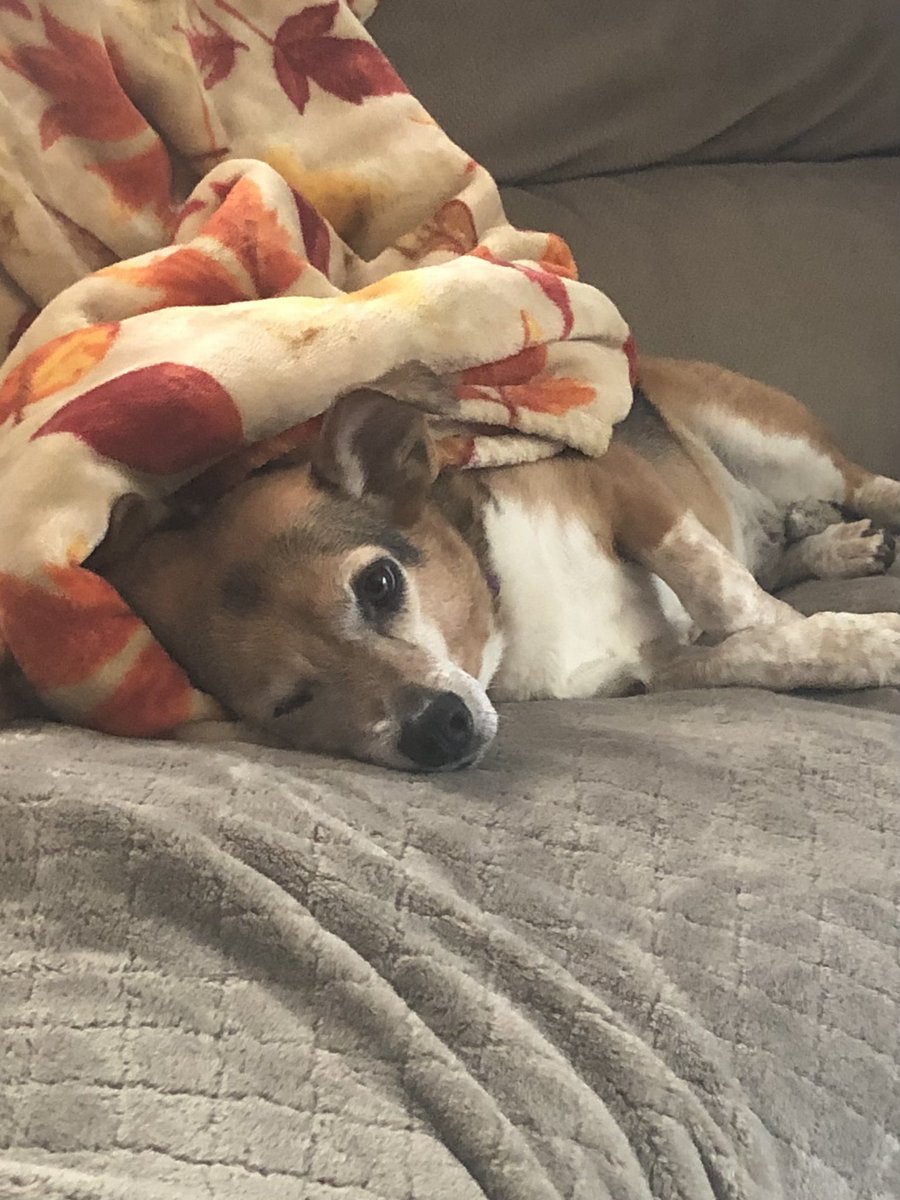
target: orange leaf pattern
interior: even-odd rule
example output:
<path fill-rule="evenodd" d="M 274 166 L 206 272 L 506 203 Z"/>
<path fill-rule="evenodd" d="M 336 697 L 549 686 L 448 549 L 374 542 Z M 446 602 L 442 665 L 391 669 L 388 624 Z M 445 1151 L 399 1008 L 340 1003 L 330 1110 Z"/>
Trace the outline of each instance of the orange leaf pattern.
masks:
<path fill-rule="evenodd" d="M 149 206 L 159 217 L 167 230 L 174 230 L 177 221 L 176 210 L 170 198 L 171 168 L 167 153 L 161 143 L 155 143 L 148 148 L 124 159 L 111 159 L 94 163 L 87 169 L 100 177 L 107 183 L 113 195 L 123 208 L 136 213 Z"/>
<path fill-rule="evenodd" d="M 413 261 L 420 261 L 430 254 L 440 251 L 454 255 L 461 255 L 474 250 L 479 243 L 471 210 L 463 200 L 455 198 L 446 202 L 417 231 L 398 241 L 397 247 L 406 258 Z"/>
<path fill-rule="evenodd" d="M 0 574 L 0 626 L 9 647 L 33 686 L 42 691 L 79 684 L 119 653 L 141 627 L 140 621 L 106 581 L 79 566 L 63 568 L 49 568 L 46 586 L 5 573 Z M 67 629 L 72 640 L 72 650 L 63 658 L 54 652 L 54 630 Z"/>
<path fill-rule="evenodd" d="M 230 191 L 225 202 L 204 227 L 204 234 L 219 241 L 233 252 L 253 282 L 256 297 L 273 296 L 286 291 L 302 273 L 307 264 L 294 247 L 289 229 L 281 222 L 279 214 L 264 204 L 259 189 L 251 179 L 244 178 Z"/>
<path fill-rule="evenodd" d="M 416 101 L 358 22 L 376 0 L 168 0 L 164 5 L 118 0 L 1 0 L 0 88 L 8 111 L 33 114 L 17 132 L 28 152 L 7 155 L 9 237 L 0 240 L 0 331 L 11 352 L 0 374 L 0 639 L 49 706 L 65 717 L 113 733 L 156 736 L 218 708 L 200 694 L 109 584 L 83 567 L 118 496 L 137 489 L 191 506 L 208 506 L 260 465 L 286 454 L 307 453 L 331 399 L 417 357 L 444 375 L 450 385 L 435 421 L 440 461 L 449 470 L 531 460 L 566 446 L 602 454 L 614 423 L 627 412 L 637 359 L 629 330 L 606 297 L 578 281 L 575 263 L 562 238 L 511 228 L 490 175 L 450 141 Z"/>
<path fill-rule="evenodd" d="M 11 370 L 0 387 L 0 426 L 11 417 L 14 423 L 20 423 L 26 406 L 45 399 L 55 392 L 74 385 L 92 368 L 104 358 L 118 335 L 120 327 L 118 323 L 106 323 L 64 334 L 42 345 Z"/>
<path fill-rule="evenodd" d="M 213 305 L 231 303 L 246 298 L 240 285 L 228 268 L 211 255 L 193 246 L 170 248 L 160 252 L 154 261 L 139 265 L 118 264 L 106 269 L 101 275 L 120 282 L 138 285 L 146 292 L 146 299 L 139 311 L 147 312 L 166 307 L 186 305 Z"/>
<path fill-rule="evenodd" d="M 122 736 L 153 737 L 162 735 L 183 724 L 189 719 L 192 707 L 192 687 L 184 671 L 156 644 L 152 642 L 140 651 L 136 661 L 119 685 L 106 700 L 94 706 L 86 715 L 86 723 L 103 732 Z"/>

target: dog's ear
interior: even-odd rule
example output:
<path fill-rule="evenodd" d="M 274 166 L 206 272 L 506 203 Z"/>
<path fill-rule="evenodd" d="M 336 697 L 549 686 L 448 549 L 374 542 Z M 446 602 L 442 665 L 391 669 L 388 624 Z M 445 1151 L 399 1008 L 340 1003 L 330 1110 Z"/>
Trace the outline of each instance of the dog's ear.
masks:
<path fill-rule="evenodd" d="M 430 389 L 428 396 L 444 398 L 447 394 L 446 387 L 425 368 L 414 366 L 393 372 L 369 387 L 351 392 L 338 398 L 326 414 L 319 441 L 313 456 L 313 470 L 320 479 L 356 497 L 374 495 L 387 500 L 394 520 L 401 526 L 414 523 L 421 514 L 429 491 L 438 474 L 437 454 L 424 412 L 402 400 L 412 395 L 421 398 L 423 385 Z"/>

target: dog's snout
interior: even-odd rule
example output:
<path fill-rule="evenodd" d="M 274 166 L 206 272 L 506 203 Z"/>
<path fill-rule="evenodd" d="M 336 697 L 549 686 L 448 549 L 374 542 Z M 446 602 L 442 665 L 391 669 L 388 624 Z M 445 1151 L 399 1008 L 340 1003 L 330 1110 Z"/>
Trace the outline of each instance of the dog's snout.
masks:
<path fill-rule="evenodd" d="M 416 715 L 403 722 L 398 745 L 399 750 L 418 767 L 429 769 L 463 765 L 471 759 L 476 748 L 477 738 L 473 716 L 467 704 L 454 692 L 446 691 L 433 695 Z"/>

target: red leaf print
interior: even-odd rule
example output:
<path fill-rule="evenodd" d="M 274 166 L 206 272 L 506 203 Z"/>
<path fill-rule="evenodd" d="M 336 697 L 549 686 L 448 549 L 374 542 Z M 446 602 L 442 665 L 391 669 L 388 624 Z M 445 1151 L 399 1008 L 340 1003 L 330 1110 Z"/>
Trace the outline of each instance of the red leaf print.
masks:
<path fill-rule="evenodd" d="M 461 383 L 486 387 L 498 387 L 525 383 L 532 379 L 546 367 L 548 354 L 545 344 L 525 348 L 515 354 L 501 360 L 465 369 L 461 374 Z"/>
<path fill-rule="evenodd" d="M 189 365 L 165 362 L 133 370 L 106 382 L 81 395 L 60 409 L 34 434 L 33 438 L 64 432 L 73 433 L 100 454 L 138 470 L 158 475 L 175 474 L 211 461 L 235 449 L 243 441 L 241 416 L 228 392 L 210 374 Z"/>
<path fill-rule="evenodd" d="M 295 67 L 288 53 L 276 47 L 274 57 L 274 63 L 277 77 L 279 82 L 286 94 L 302 116 L 310 97 L 309 83 L 306 74 L 299 66 Z"/>
<path fill-rule="evenodd" d="M 401 238 L 396 244 L 397 250 L 412 262 L 436 251 L 446 251 L 460 256 L 476 248 L 478 241 L 473 215 L 467 204 L 455 197 L 444 204 L 416 231 Z"/>
<path fill-rule="evenodd" d="M 520 262 L 509 262 L 498 258 L 486 247 L 478 246 L 471 252 L 474 257 L 478 257 L 494 264 L 518 271 L 540 287 L 546 296 L 559 310 L 563 319 L 562 339 L 569 338 L 574 324 L 574 315 L 568 293 L 562 280 L 558 276 Z"/>
<path fill-rule="evenodd" d="M 118 201 L 133 212 L 150 206 L 167 229 L 173 230 L 177 224 L 177 211 L 172 201 L 170 192 L 171 178 L 171 168 L 167 153 L 162 143 L 157 141 L 145 151 L 126 159 L 106 161 L 89 166 L 88 170 L 104 179 Z"/>
<path fill-rule="evenodd" d="M 170 249 L 153 262 L 143 265 L 117 264 L 98 273 L 98 277 L 106 277 L 130 283 L 157 292 L 156 297 L 149 297 L 138 311 L 147 312 L 166 307 L 225 304 L 250 298 L 227 268 L 202 250 L 189 246 Z"/>
<path fill-rule="evenodd" d="M 332 0 L 328 3 L 304 7 L 301 11 L 286 19 L 281 26 L 275 39 L 276 47 L 284 40 L 320 38 L 330 33 L 339 10 L 339 0 Z"/>
<path fill-rule="evenodd" d="M 308 260 L 312 266 L 324 274 L 328 273 L 330 257 L 330 235 L 327 224 L 312 204 L 292 189 L 295 204 Z"/>
<path fill-rule="evenodd" d="M 206 207 L 206 203 L 201 199 L 196 197 L 185 202 L 182 206 L 178 214 L 179 226 L 188 218 Z"/>
<path fill-rule="evenodd" d="M 208 90 L 226 78 L 234 68 L 237 49 L 249 50 L 248 45 L 235 39 L 215 20 L 195 5 L 196 14 L 205 25 L 205 29 L 199 28 L 193 25 L 188 28 L 176 27 L 188 40 L 194 60 L 202 72 L 204 87 Z"/>
<path fill-rule="evenodd" d="M 568 244 L 558 235 L 552 233 L 547 235 L 547 247 L 540 261 L 541 268 L 572 280 L 578 280 L 577 266 Z"/>
<path fill-rule="evenodd" d="M 137 737 L 150 737 L 168 733 L 189 719 L 192 707 L 192 687 L 186 674 L 168 655 L 158 643 L 153 642 L 142 650 L 130 670 L 111 696 L 92 710 L 89 716 L 91 726 L 109 734 Z"/>
<path fill-rule="evenodd" d="M 234 186 L 239 180 L 236 178 L 227 182 L 223 181 L 214 181 L 209 185 L 210 189 L 220 202 L 224 202 Z"/>
<path fill-rule="evenodd" d="M 434 248 L 445 249 L 461 255 L 471 251 L 476 245 L 478 240 L 473 217 L 470 208 L 460 199 L 452 199 L 444 204 L 435 214 L 433 220 L 435 238 Z"/>
<path fill-rule="evenodd" d="M 81 137 L 104 141 L 120 140 L 134 136 L 147 128 L 144 119 L 122 90 L 103 43 L 66 26 L 43 6 L 41 10 L 48 45 L 18 45 L 6 61 L 8 65 L 51 96 L 56 102 L 44 113 L 39 126 L 42 149 L 46 149 L 63 136 Z"/>
<path fill-rule="evenodd" d="M 367 96 L 391 94 L 408 91 L 402 81 L 379 50 L 370 42 L 360 39 L 328 36 L 339 10 L 338 0 L 331 3 L 309 7 L 282 22 L 274 41 L 274 65 L 280 84 L 299 112 L 303 113 L 310 97 L 309 80 L 313 81 L 323 90 L 350 103 L 361 104 Z"/>
<path fill-rule="evenodd" d="M 293 284 L 306 267 L 306 261 L 294 250 L 292 234 L 280 221 L 277 211 L 266 207 L 258 187 L 250 178 L 244 178 L 232 187 L 222 205 L 203 226 L 201 233 L 218 240 L 234 253 L 252 279 L 259 297 L 268 297 L 280 294 Z"/>
<path fill-rule="evenodd" d="M 524 384 L 501 388 L 503 402 L 514 410 L 525 408 L 554 415 L 562 415 L 574 408 L 587 406 L 596 399 L 595 389 L 582 381 L 566 377 L 546 377 Z"/>
<path fill-rule="evenodd" d="M 120 652 L 140 627 L 140 622 L 109 583 L 81 566 L 50 567 L 50 577 L 58 590 L 53 590 L 8 574 L 0 573 L 0 606 L 5 634 L 12 653 L 33 686 L 43 691 L 80 683 Z M 65 630 L 67 654 L 60 654 L 60 630 Z"/>
<path fill-rule="evenodd" d="M 29 20 L 33 19 L 33 14 L 24 2 L 24 0 L 0 0 L 0 11 L 5 11 L 17 16 Z"/>

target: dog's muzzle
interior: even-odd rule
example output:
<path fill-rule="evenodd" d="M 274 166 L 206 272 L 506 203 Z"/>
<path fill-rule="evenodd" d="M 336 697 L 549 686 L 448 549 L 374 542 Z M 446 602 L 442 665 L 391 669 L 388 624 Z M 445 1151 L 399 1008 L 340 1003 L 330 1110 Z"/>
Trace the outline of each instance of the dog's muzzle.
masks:
<path fill-rule="evenodd" d="M 469 765 L 483 748 L 484 738 L 477 732 L 475 719 L 469 707 L 459 695 L 452 691 L 435 692 L 424 689 L 416 689 L 416 712 L 402 721 L 397 745 L 400 752 L 416 767 L 426 770 L 452 769 Z"/>

